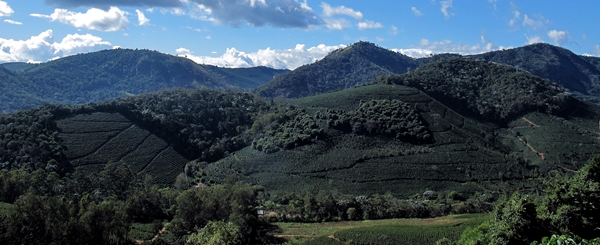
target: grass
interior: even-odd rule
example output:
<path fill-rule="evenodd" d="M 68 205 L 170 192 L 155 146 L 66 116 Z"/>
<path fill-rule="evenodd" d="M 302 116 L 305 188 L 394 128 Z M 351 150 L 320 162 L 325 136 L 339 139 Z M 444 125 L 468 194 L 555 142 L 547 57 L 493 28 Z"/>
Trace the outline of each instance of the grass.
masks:
<path fill-rule="evenodd" d="M 490 218 L 490 214 L 465 214 L 463 215 L 453 215 L 442 217 L 427 219 L 395 219 L 377 220 L 355 221 L 330 222 L 318 223 L 275 223 L 281 229 L 272 235 L 286 238 L 303 237 L 307 237 L 311 238 L 327 236 L 335 236 L 341 232 L 356 229 L 368 229 L 376 227 L 427 227 L 441 230 L 445 229 L 449 229 L 453 227 L 462 227 L 466 225 L 471 226 L 477 225 Z M 461 230 L 458 236 L 463 231 Z"/>

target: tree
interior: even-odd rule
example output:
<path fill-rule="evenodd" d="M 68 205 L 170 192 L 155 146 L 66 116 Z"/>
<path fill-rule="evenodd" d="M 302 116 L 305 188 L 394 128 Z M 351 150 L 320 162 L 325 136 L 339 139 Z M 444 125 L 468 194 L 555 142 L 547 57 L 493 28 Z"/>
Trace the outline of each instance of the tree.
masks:
<path fill-rule="evenodd" d="M 200 229 L 195 233 L 191 234 L 186 241 L 186 245 L 235 245 L 242 244 L 242 239 L 243 237 L 239 227 L 231 222 L 215 221 L 211 221 L 204 227 Z"/>

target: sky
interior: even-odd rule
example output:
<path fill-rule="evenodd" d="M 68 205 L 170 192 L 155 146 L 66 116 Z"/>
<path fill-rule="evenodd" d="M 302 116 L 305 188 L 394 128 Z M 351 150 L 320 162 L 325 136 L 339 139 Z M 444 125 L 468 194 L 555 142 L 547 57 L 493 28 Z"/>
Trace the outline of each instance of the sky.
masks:
<path fill-rule="evenodd" d="M 600 22 L 600 1 L 592 0 L 512 0 L 309 0 L 0 0 L 0 62 L 43 62 L 76 54 L 116 48 L 147 49 L 189 58 L 200 64 L 209 64 L 224 67 L 243 67 L 266 66 L 281 69 L 293 69 L 320 59 L 333 50 L 361 41 L 367 41 L 412 57 L 422 57 L 438 53 L 472 54 L 518 47 L 533 43 L 544 42 L 566 48 L 577 54 L 600 56 L 600 32 L 595 25 Z"/>

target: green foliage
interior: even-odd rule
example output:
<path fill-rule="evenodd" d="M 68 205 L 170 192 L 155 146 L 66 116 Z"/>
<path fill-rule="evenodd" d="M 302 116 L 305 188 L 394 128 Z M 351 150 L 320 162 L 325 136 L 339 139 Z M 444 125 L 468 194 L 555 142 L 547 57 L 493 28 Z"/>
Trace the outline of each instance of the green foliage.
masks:
<path fill-rule="evenodd" d="M 536 242 L 531 243 L 531 245 L 560 245 L 564 244 L 569 245 L 596 245 L 600 244 L 600 238 L 597 238 L 589 241 L 584 239 L 575 239 L 568 235 L 553 235 L 550 237 L 544 237 L 540 242 L 534 241 Z"/>
<path fill-rule="evenodd" d="M 20 112 L 13 114 L 0 115 L 0 169 L 24 168 L 32 171 L 36 169 L 44 169 L 49 170 L 64 171 L 66 167 L 66 161 L 61 140 L 58 136 L 58 130 L 54 122 L 54 112 L 57 107 L 52 106 L 48 106 L 43 108 Z"/>
<path fill-rule="evenodd" d="M 597 228 L 600 227 L 600 208 L 597 203 L 600 203 L 600 156 L 595 156 L 581 169 L 573 176 L 569 178 L 557 178 L 547 183 L 548 188 L 543 200 L 542 210 L 542 216 L 548 220 L 554 232 L 561 234 L 573 234 L 583 238 L 590 239 L 599 237 Z"/>
<path fill-rule="evenodd" d="M 411 244 L 451 244 L 451 240 L 457 240 L 464 229 L 470 227 L 475 226 L 481 223 L 481 219 L 473 219 L 466 222 L 457 224 L 440 224 L 422 225 L 387 225 L 368 227 L 354 228 L 336 232 L 334 236 L 344 242 L 352 244 L 388 244 L 392 245 Z"/>
<path fill-rule="evenodd" d="M 342 245 L 346 243 L 344 243 L 339 241 L 325 236 L 321 236 L 311 240 L 301 243 L 301 245 Z"/>
<path fill-rule="evenodd" d="M 546 111 L 551 112 L 563 110 L 568 106 L 568 95 L 562 87 L 525 72 L 517 71 L 515 68 L 482 61 L 477 61 L 465 58 L 448 58 L 426 64 L 413 72 L 395 76 L 381 77 L 374 82 L 378 83 L 406 85 L 415 87 L 425 92 L 433 97 L 446 103 L 455 110 L 469 113 L 490 121 L 506 122 L 516 117 L 532 111 Z"/>
<path fill-rule="evenodd" d="M 193 232 L 200 232 L 195 237 L 199 239 L 206 234 L 212 234 L 216 236 L 212 238 L 217 239 L 219 230 L 224 229 L 227 231 L 227 235 L 237 236 L 237 232 L 232 233 L 230 228 L 235 227 L 244 239 L 242 242 L 256 238 L 256 232 L 257 214 L 255 208 L 257 205 L 255 200 L 256 196 L 253 187 L 238 182 L 234 184 L 230 183 L 223 185 L 215 185 L 204 188 L 196 188 L 184 191 L 177 198 L 177 204 L 178 208 L 174 218 L 168 230 L 178 237 L 191 234 Z M 212 221 L 222 221 L 231 222 L 231 225 L 224 223 L 216 223 L 207 229 L 198 231 L 197 229 L 207 226 Z"/>
<path fill-rule="evenodd" d="M 600 180 L 600 157 L 594 157 L 572 177 L 558 178 L 548 181 L 546 193 L 541 197 L 541 205 L 536 205 L 532 197 L 517 192 L 497 206 L 494 219 L 487 224 L 479 226 L 475 229 L 469 229 L 464 232 L 457 244 L 564 244 L 579 242 L 579 238 L 590 239 L 597 239 L 590 242 L 598 242 L 598 215 L 599 211 L 597 206 Z M 568 236 L 559 236 L 555 234 L 562 234 Z"/>
<path fill-rule="evenodd" d="M 388 136 L 397 139 L 415 143 L 430 142 L 433 140 L 432 135 L 424 124 L 419 114 L 407 103 L 397 100 L 372 100 L 367 102 L 361 102 L 356 111 L 346 112 L 339 110 L 329 110 L 317 113 L 317 118 L 327 120 L 328 125 L 333 128 L 355 133 L 359 134 Z"/>
<path fill-rule="evenodd" d="M 277 76 L 268 83 L 258 88 L 257 91 L 261 96 L 268 97 L 299 98 L 331 91 L 349 88 L 359 84 L 363 84 L 380 75 L 393 74 L 406 72 L 410 68 L 417 68 L 417 63 L 414 59 L 392 51 L 384 49 L 368 42 L 359 42 L 347 47 L 334 51 L 321 60 L 309 65 L 302 66 L 289 73 Z"/>
<path fill-rule="evenodd" d="M 596 96 L 600 95 L 600 67 L 596 58 L 577 55 L 566 49 L 548 44 L 544 43 L 539 43 L 517 48 L 491 52 L 472 56 L 474 58 L 510 65 L 522 70 L 529 72 L 534 75 L 551 80 L 572 91 Z"/>
<path fill-rule="evenodd" d="M 205 226 L 189 236 L 187 237 L 186 245 L 237 245 L 242 244 L 243 237 L 241 233 L 240 228 L 234 224 L 230 222 L 216 221 L 211 221 Z"/>
<path fill-rule="evenodd" d="M 258 118 L 254 123 L 251 130 L 254 132 L 262 132 L 256 137 L 252 143 L 253 148 L 266 153 L 272 153 L 278 151 L 280 148 L 289 149 L 314 142 L 316 137 L 323 134 L 323 130 L 319 128 L 314 119 L 304 111 L 293 106 L 287 106 L 286 108 L 278 107 L 270 112 Z"/>

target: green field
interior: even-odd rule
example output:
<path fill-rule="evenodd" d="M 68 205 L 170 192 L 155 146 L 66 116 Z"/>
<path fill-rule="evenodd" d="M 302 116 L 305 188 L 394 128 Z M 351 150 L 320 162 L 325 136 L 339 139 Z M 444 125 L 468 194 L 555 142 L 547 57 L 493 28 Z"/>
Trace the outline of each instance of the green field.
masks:
<path fill-rule="evenodd" d="M 398 219 L 355 221 L 312 223 L 276 223 L 280 229 L 272 235 L 291 240 L 297 240 L 301 238 L 305 241 L 315 239 L 325 240 L 324 237 L 341 241 L 347 244 L 352 240 L 351 244 L 432 244 L 436 241 L 445 237 L 452 240 L 457 240 L 462 232 L 467 227 L 471 227 L 476 226 L 490 218 L 490 214 L 467 214 L 463 215 L 453 215 L 442 217 L 427 219 Z"/>

